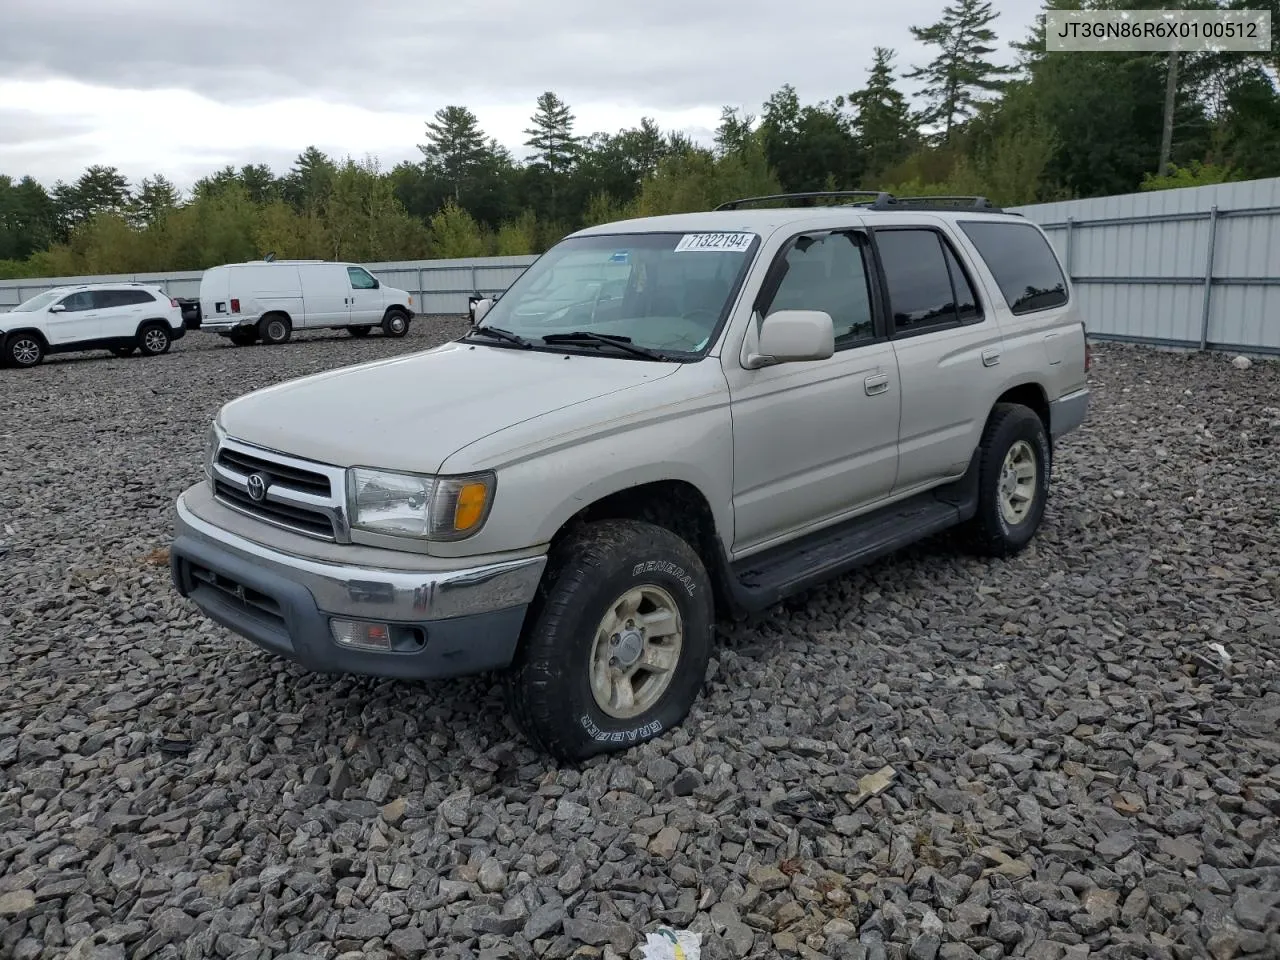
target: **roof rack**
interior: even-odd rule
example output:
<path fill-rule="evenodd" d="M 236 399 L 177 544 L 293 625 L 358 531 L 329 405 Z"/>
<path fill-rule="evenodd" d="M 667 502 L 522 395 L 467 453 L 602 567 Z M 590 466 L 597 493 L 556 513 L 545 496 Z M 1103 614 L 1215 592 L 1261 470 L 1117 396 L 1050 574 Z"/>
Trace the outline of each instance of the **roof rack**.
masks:
<path fill-rule="evenodd" d="M 869 208 L 880 210 L 909 205 L 916 209 L 937 210 L 972 209 L 995 213 L 1003 213 L 1002 209 L 994 205 L 985 197 L 977 195 L 965 196 L 932 196 L 898 197 L 883 192 Z"/>
<path fill-rule="evenodd" d="M 773 201 L 809 200 L 840 198 L 871 198 L 876 204 L 891 198 L 889 194 L 882 191 L 814 191 L 810 192 L 790 193 L 750 197 L 724 202 L 714 208 L 716 211 L 735 210 L 744 205 Z"/>

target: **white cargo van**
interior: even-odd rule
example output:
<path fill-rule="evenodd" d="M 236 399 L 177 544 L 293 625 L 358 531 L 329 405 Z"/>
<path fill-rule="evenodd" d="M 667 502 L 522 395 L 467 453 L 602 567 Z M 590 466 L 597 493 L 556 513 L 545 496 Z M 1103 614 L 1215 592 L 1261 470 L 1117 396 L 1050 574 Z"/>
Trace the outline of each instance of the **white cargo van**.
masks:
<path fill-rule="evenodd" d="M 404 337 L 414 314 L 412 296 L 403 290 L 387 286 L 358 264 L 313 260 L 266 260 L 215 266 L 203 272 L 200 290 L 201 328 L 228 338 L 237 345 L 249 345 L 259 340 L 273 344 L 286 342 L 294 329 L 344 328 L 357 337 L 365 336 L 377 325 L 389 337 Z"/>

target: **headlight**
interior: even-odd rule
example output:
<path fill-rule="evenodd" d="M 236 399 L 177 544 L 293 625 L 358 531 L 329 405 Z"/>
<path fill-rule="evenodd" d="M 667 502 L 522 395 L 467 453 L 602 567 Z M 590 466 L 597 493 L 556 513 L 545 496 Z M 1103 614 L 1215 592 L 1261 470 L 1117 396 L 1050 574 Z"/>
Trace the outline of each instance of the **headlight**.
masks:
<path fill-rule="evenodd" d="M 204 456 L 204 473 L 212 486 L 214 474 L 214 464 L 217 451 L 222 439 L 225 435 L 215 420 L 210 423 L 206 433 Z"/>
<path fill-rule="evenodd" d="M 421 475 L 393 473 L 363 468 L 354 468 L 348 471 L 348 501 L 351 527 L 369 532 L 442 541 L 462 539 L 478 531 L 487 517 L 492 502 L 495 480 L 493 473 L 441 478 Z"/>

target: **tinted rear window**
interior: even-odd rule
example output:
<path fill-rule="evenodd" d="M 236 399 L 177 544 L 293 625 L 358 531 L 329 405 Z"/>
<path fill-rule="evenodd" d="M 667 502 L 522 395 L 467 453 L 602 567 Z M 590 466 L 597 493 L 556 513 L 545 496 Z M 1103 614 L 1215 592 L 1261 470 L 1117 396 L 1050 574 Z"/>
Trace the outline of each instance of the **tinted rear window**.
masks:
<path fill-rule="evenodd" d="M 966 221 L 959 225 L 977 248 L 994 276 L 1009 307 L 1016 314 L 1024 314 L 1063 305 L 1067 302 L 1066 282 L 1054 252 L 1041 232 L 1031 224 L 984 221 Z"/>

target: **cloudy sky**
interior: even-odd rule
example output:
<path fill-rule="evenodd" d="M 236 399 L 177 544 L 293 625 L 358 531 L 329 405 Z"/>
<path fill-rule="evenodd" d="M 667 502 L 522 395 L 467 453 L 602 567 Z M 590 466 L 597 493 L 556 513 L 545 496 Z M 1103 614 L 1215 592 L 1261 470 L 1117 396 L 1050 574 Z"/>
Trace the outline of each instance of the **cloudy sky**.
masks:
<path fill-rule="evenodd" d="M 74 178 L 90 163 L 114 164 L 133 180 L 160 171 L 183 187 L 227 163 L 266 162 L 281 174 L 308 143 L 339 157 L 374 155 L 388 168 L 403 159 L 419 160 L 425 120 L 444 104 L 466 104 L 488 132 L 521 156 L 526 124 L 539 92 L 554 89 L 575 111 L 578 132 L 614 131 L 652 115 L 664 129 L 680 129 L 706 141 L 725 103 L 755 111 L 783 83 L 792 82 L 803 101 L 825 99 L 860 87 L 876 44 L 896 49 L 901 71 L 924 60 L 927 52 L 911 38 L 908 27 L 936 21 L 945 0 L 811 0 L 789 5 L 770 0 L 644 0 L 627 5 L 585 0 L 372 0 L 363 4 L 328 0 L 2 0 L 0 12 L 0 173 L 33 176 L 47 185 Z M 1003 60 L 1011 61 L 1006 42 L 1023 38 L 1040 4 L 1034 0 L 993 0 Z"/>

